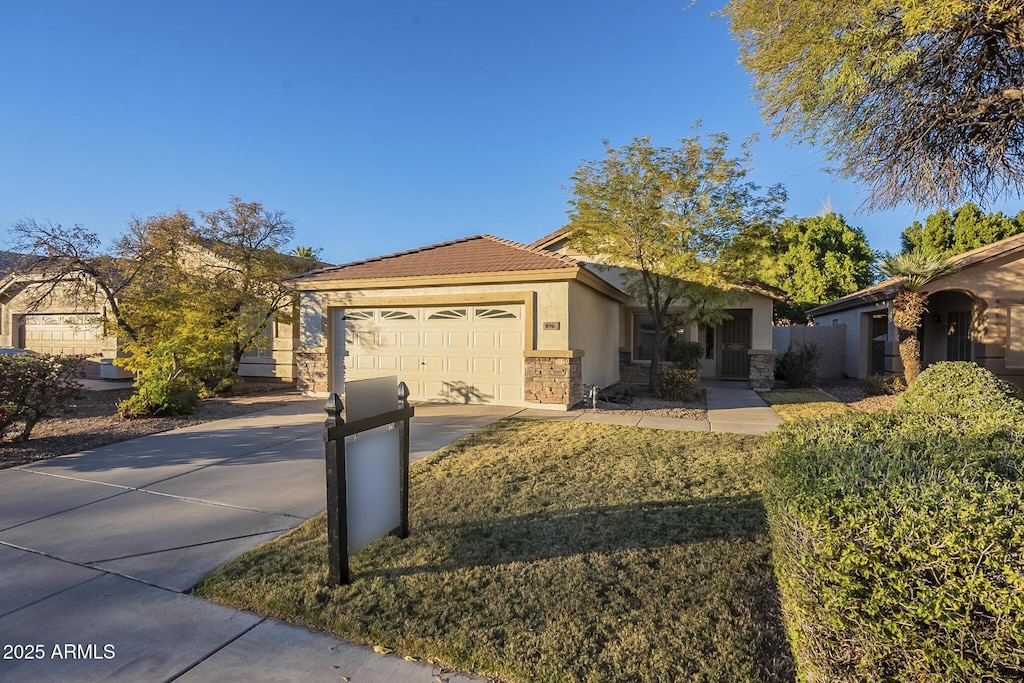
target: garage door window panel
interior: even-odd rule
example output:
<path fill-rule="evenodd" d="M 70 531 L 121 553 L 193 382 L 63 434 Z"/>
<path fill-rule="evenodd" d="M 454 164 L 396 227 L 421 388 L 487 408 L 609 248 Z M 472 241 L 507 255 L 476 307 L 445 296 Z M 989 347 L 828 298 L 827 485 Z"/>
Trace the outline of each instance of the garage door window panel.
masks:
<path fill-rule="evenodd" d="M 437 320 L 441 321 L 446 320 L 466 320 L 468 317 L 468 309 L 445 309 L 432 312 L 428 315 L 428 320 Z"/>
<path fill-rule="evenodd" d="M 518 319 L 519 317 L 516 312 L 507 309 L 491 308 L 479 308 L 475 309 L 475 319 Z"/>
<path fill-rule="evenodd" d="M 395 322 L 398 321 L 404 322 L 409 321 L 416 321 L 418 318 L 416 310 L 382 310 L 380 316 L 381 321 Z"/>

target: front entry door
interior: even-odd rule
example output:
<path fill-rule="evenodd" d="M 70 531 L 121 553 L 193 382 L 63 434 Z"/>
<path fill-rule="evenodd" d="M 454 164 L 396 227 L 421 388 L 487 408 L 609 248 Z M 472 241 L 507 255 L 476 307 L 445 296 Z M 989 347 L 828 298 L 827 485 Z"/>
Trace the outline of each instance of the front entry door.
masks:
<path fill-rule="evenodd" d="M 749 379 L 750 369 L 750 358 L 748 352 L 752 347 L 752 309 L 730 309 L 726 311 L 732 318 L 722 322 L 719 337 L 719 367 L 718 376 L 722 379 Z"/>

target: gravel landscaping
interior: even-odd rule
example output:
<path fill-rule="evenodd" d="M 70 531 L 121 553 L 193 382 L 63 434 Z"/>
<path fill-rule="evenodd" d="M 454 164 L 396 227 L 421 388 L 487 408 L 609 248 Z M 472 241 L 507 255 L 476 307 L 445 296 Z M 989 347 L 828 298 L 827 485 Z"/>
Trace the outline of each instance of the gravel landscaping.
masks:
<path fill-rule="evenodd" d="M 822 385 L 821 389 L 839 401 L 858 411 L 870 413 L 882 410 L 892 410 L 898 398 L 898 395 L 884 395 L 870 396 L 865 393 L 856 379 L 830 381 Z"/>
<path fill-rule="evenodd" d="M 265 410 L 297 400 L 307 400 L 303 395 L 291 390 L 278 390 L 203 400 L 194 414 L 187 416 L 126 420 L 118 416 L 115 404 L 131 395 L 132 389 L 128 388 L 100 391 L 84 390 L 70 413 L 60 418 L 44 420 L 35 426 L 28 442 L 0 444 L 0 469 L 12 467 L 81 451 L 173 429 Z"/>
<path fill-rule="evenodd" d="M 705 393 L 703 389 L 698 400 L 687 402 L 672 401 L 649 396 L 634 396 L 631 402 L 627 403 L 608 402 L 599 400 L 597 409 L 586 408 L 587 412 L 600 413 L 613 413 L 623 415 L 629 415 L 686 419 L 708 421 L 706 406 Z"/>

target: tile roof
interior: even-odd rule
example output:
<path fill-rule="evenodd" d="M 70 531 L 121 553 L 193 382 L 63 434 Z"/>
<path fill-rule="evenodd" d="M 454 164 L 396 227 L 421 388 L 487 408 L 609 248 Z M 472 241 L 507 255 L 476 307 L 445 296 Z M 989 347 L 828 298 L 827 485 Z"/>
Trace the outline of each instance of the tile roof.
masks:
<path fill-rule="evenodd" d="M 581 263 L 569 257 L 489 235 L 477 235 L 460 239 L 309 272 L 286 280 L 292 282 L 376 279 L 425 276 L 560 269 L 578 267 Z"/>
<path fill-rule="evenodd" d="M 568 230 L 566 227 L 562 227 L 536 240 L 528 245 L 532 248 L 547 248 L 557 242 L 568 234 Z"/>
<path fill-rule="evenodd" d="M 33 257 L 29 255 L 5 251 L 0 251 L 0 277 L 29 262 Z"/>

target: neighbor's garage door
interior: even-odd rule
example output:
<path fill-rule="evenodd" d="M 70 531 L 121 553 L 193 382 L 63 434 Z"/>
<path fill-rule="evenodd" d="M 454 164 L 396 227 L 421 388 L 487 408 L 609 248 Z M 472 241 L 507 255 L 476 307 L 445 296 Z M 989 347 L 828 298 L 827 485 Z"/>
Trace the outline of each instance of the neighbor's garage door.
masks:
<path fill-rule="evenodd" d="M 104 341 L 101 324 L 97 322 L 99 313 L 87 313 L 85 314 L 28 314 L 23 316 L 24 332 L 23 342 L 25 348 L 33 351 L 55 355 L 78 355 L 91 356 L 102 352 Z"/>
<path fill-rule="evenodd" d="M 344 309 L 336 319 L 336 352 L 343 355 L 343 381 L 395 375 L 408 386 L 413 400 L 521 405 L 523 400 L 524 363 L 523 359 L 524 339 L 523 305 L 464 306 L 406 308 Z"/>

